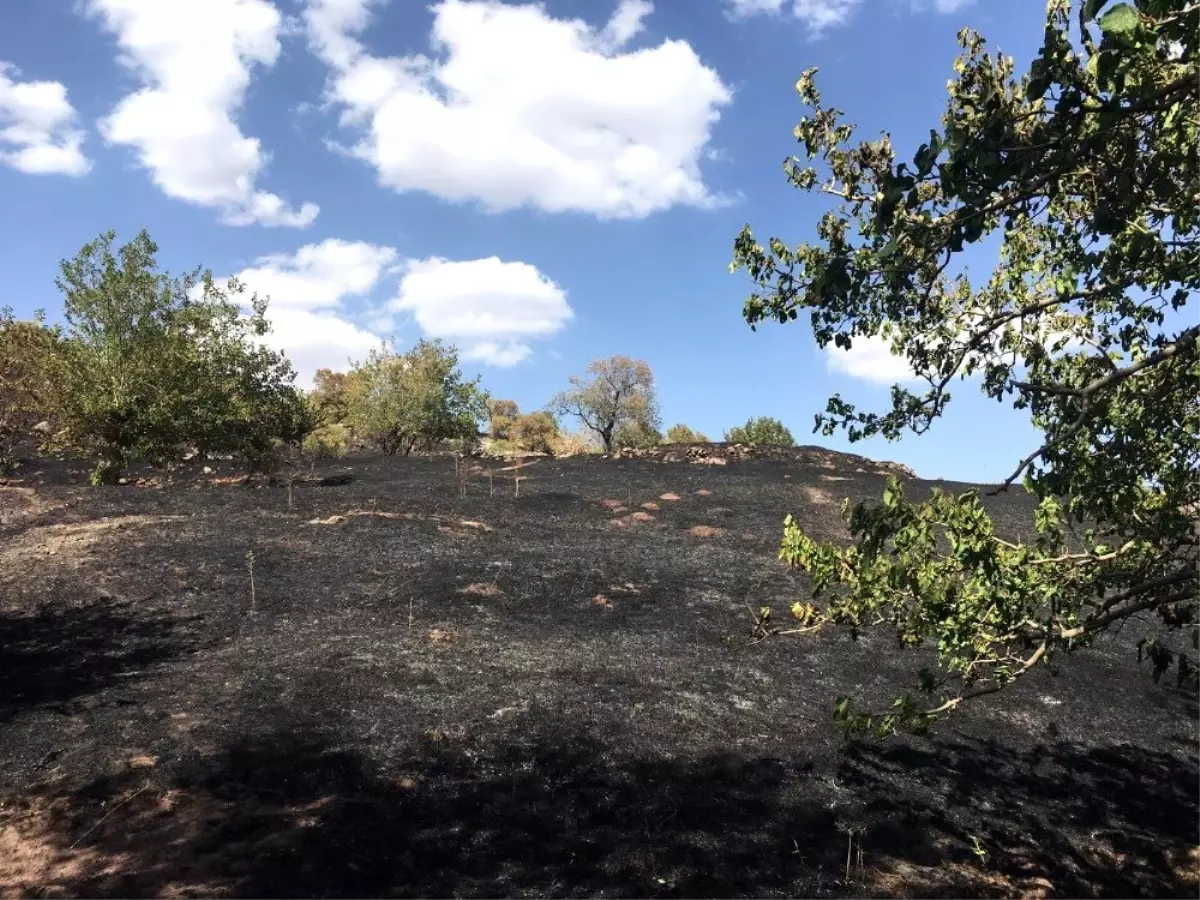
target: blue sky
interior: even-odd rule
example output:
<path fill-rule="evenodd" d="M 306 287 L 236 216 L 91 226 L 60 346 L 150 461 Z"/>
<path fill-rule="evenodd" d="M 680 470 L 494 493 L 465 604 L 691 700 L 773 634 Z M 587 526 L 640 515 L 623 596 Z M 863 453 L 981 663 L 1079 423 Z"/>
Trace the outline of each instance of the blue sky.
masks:
<path fill-rule="evenodd" d="M 859 404 L 883 406 L 898 361 L 860 350 L 848 358 L 816 349 L 805 322 L 750 331 L 740 316 L 749 284 L 727 271 L 733 239 L 743 224 L 793 243 L 808 237 L 825 204 L 788 188 L 780 169 L 802 110 L 792 88 L 802 69 L 818 65 L 822 96 L 870 135 L 889 129 L 900 152 L 910 154 L 939 120 L 961 26 L 971 25 L 1023 66 L 1037 50 L 1043 24 L 1043 0 L 547 0 L 541 4 L 448 0 L 9 0 L 0 30 L 0 250 L 0 305 L 57 316 L 62 305 L 53 283 L 58 261 L 107 228 L 124 240 L 145 226 L 161 247 L 160 261 L 175 272 L 201 264 L 271 296 L 277 340 L 307 379 L 319 364 L 340 368 L 387 336 L 403 349 L 425 334 L 453 341 L 492 394 L 537 409 L 593 359 L 618 353 L 648 360 L 656 375 L 665 424 L 684 422 L 713 436 L 750 415 L 773 415 L 788 423 L 799 442 L 849 448 L 845 441 L 810 435 L 813 415 L 834 391 Z M 860 443 L 855 452 L 905 462 L 927 477 L 996 481 L 1037 443 L 1029 422 L 962 383 L 947 418 L 924 438 Z M 983 274 L 993 261 L 981 247 L 966 265 Z"/>

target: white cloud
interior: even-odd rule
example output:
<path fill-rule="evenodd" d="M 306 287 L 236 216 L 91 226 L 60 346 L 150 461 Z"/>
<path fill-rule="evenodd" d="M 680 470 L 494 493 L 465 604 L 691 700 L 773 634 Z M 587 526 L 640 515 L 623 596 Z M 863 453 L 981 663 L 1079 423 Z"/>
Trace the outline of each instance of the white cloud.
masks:
<path fill-rule="evenodd" d="M 90 163 L 81 151 L 85 133 L 76 126 L 76 113 L 68 100 L 65 85 L 52 81 L 18 81 L 19 69 L 0 60 L 0 163 L 29 174 L 65 174 L 75 176 L 84 175 L 90 168 Z"/>
<path fill-rule="evenodd" d="M 257 189 L 254 184 L 270 159 L 259 139 L 243 135 L 235 120 L 256 67 L 271 67 L 278 58 L 283 20 L 278 10 L 266 0 L 85 0 L 85 9 L 115 35 L 121 50 L 120 61 L 140 76 L 142 88 L 124 97 L 99 126 L 107 142 L 133 148 L 157 185 L 169 196 L 219 211 L 226 224 L 305 227 L 315 219 L 319 207 L 309 202 L 296 209 L 277 195 Z"/>
<path fill-rule="evenodd" d="M 329 239 L 317 244 L 306 245 L 291 254 L 274 254 L 263 257 L 237 275 L 253 290 L 270 295 L 274 303 L 297 309 L 311 309 L 337 307 L 348 296 L 359 296 L 369 293 L 396 259 L 396 250 L 367 243 Z"/>
<path fill-rule="evenodd" d="M 492 341 L 487 341 L 470 345 L 462 352 L 461 357 L 464 361 L 478 361 L 497 367 L 510 367 L 523 361 L 531 355 L 531 349 L 528 345 L 517 342 L 500 343 Z"/>
<path fill-rule="evenodd" d="M 499 366 L 511 366 L 527 358 L 532 352 L 526 340 L 551 336 L 561 330 L 573 315 L 564 290 L 534 266 L 523 262 L 504 262 L 495 257 L 466 261 L 450 261 L 438 258 L 409 261 L 392 308 L 398 312 L 411 312 L 422 332 L 431 338 L 444 338 L 460 345 L 464 360 L 476 360 Z"/>
<path fill-rule="evenodd" d="M 320 313 L 307 310 L 272 307 L 267 311 L 274 330 L 265 338 L 268 345 L 284 353 L 297 369 L 296 385 L 306 390 L 311 389 L 313 374 L 321 367 L 343 372 L 348 369 L 350 360 L 363 360 L 371 349 L 380 348 L 382 337 L 332 313 Z"/>
<path fill-rule="evenodd" d="M 274 328 L 265 343 L 284 352 L 298 369 L 297 383 L 307 388 L 316 369 L 324 367 L 340 370 L 347 369 L 349 358 L 360 359 L 381 343 L 381 336 L 346 319 L 345 301 L 367 296 L 391 269 L 396 257 L 395 249 L 366 243 L 329 239 L 317 244 L 304 245 L 291 254 L 275 254 L 263 257 L 235 275 L 249 291 L 270 297 L 267 316 Z"/>
<path fill-rule="evenodd" d="M 724 0 L 729 16 L 736 20 L 750 18 L 757 15 L 778 16 L 788 11 L 805 26 L 812 37 L 818 37 L 829 29 L 845 25 L 865 0 Z M 939 13 L 948 14 L 953 13 L 971 4 L 974 0 L 907 0 L 911 10 L 920 11 L 931 6 Z"/>
<path fill-rule="evenodd" d="M 378 0 L 308 0 L 304 16 L 311 47 L 332 69 L 327 98 L 341 110 L 341 123 L 358 136 L 350 151 L 374 166 L 382 183 L 398 191 L 420 190 L 456 202 L 476 201 L 492 212 L 527 206 L 550 212 L 578 211 L 609 218 L 638 218 L 680 204 L 707 208 L 721 202 L 704 183 L 699 165 L 721 107 L 731 102 L 731 92 L 683 40 L 666 40 L 654 47 L 630 50 L 627 43 L 640 32 L 653 6 L 645 0 L 622 0 L 605 26 L 596 28 L 578 19 L 554 19 L 542 4 L 511 5 L 487 0 L 443 0 L 435 5 L 430 56 L 382 57 L 372 56 L 358 38 Z"/>
<path fill-rule="evenodd" d="M 916 376 L 905 357 L 892 354 L 890 342 L 882 337 L 860 337 L 854 337 L 849 351 L 830 345 L 825 348 L 827 366 L 832 371 L 880 384 L 890 384 L 915 380 Z"/>
<path fill-rule="evenodd" d="M 813 36 L 818 36 L 828 29 L 844 25 L 863 0 L 725 0 L 732 17 L 736 19 L 748 18 L 757 15 L 781 15 L 785 9 L 790 9 L 791 14 L 804 25 Z"/>

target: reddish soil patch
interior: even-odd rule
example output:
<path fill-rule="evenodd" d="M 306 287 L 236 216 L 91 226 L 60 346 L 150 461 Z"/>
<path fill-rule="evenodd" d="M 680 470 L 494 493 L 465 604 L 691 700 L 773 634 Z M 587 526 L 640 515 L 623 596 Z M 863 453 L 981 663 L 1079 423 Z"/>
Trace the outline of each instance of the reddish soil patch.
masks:
<path fill-rule="evenodd" d="M 495 583 L 487 583 L 478 582 L 469 584 L 460 590 L 460 593 L 476 596 L 487 597 L 497 597 L 504 594 Z"/>

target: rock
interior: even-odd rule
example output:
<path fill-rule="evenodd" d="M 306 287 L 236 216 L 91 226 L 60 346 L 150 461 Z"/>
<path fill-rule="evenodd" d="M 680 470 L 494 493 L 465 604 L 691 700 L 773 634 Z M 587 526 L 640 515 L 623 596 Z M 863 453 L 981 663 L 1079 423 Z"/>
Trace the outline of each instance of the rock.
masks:
<path fill-rule="evenodd" d="M 206 476 L 214 474 L 214 469 L 209 466 L 204 466 L 202 470 L 202 474 Z"/>

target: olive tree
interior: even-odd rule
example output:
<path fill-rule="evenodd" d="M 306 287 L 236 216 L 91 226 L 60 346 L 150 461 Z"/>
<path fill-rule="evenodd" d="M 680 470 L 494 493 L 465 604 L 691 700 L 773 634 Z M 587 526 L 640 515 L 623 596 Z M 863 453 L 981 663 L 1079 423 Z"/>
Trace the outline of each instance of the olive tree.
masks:
<path fill-rule="evenodd" d="M 437 340 L 421 340 L 409 351 L 402 354 L 386 348 L 371 352 L 365 361 L 353 367 L 348 421 L 356 436 L 374 443 L 387 455 L 402 452 L 407 455 L 418 446 L 451 439 L 473 440 L 476 436 L 479 424 L 486 416 L 487 395 L 479 386 L 479 379 L 466 380 L 458 367 L 458 350 Z"/>
<path fill-rule="evenodd" d="M 809 111 L 794 131 L 803 152 L 784 164 L 791 185 L 831 201 L 811 243 L 758 242 L 747 227 L 736 240 L 733 266 L 757 283 L 743 310 L 750 324 L 808 318 L 820 347 L 883 338 L 925 384 L 917 392 L 894 386 L 887 409 L 862 411 L 835 395 L 816 422 L 823 433 L 845 428 L 850 439 L 928 432 L 951 402 L 950 385 L 964 380 L 990 397 L 1028 412 L 1040 435 L 999 489 L 1022 486 L 1037 499 L 1029 540 L 997 534 L 977 490 L 912 502 L 893 480 L 878 504 L 849 508 L 850 547 L 816 541 L 789 517 L 780 557 L 809 574 L 816 604 L 796 603 L 793 632 L 880 624 L 894 629 L 904 645 L 935 645 L 939 666 L 885 711 L 863 711 L 845 697 L 836 706 L 842 724 L 881 732 L 924 726 L 971 698 L 998 691 L 1024 674 L 1130 621 L 1158 623 L 1140 646 L 1158 677 L 1171 666 L 1182 683 L 1196 674 L 1200 477 L 1200 371 L 1196 297 L 1200 279 L 1200 73 L 1197 62 L 1200 3 L 1163 0 L 1120 3 L 1050 1 L 1042 47 L 1028 72 L 1018 78 L 1012 58 L 986 52 L 983 37 L 965 29 L 941 127 L 909 159 L 900 159 L 888 135 L 859 142 L 839 111 L 823 104 L 811 69 L 796 87 Z M 991 237 L 1000 249 L 991 276 L 973 281 L 958 263 L 967 246 Z M 1190 630 L 1190 646 L 1158 639 L 1173 628 Z"/>
<path fill-rule="evenodd" d="M 579 419 L 583 426 L 596 435 L 603 444 L 605 452 L 611 452 L 618 443 L 618 433 L 623 431 L 625 436 L 657 434 L 660 423 L 652 371 L 647 363 L 624 356 L 615 356 L 590 363 L 585 376 L 571 376 L 569 389 L 557 395 L 551 402 L 551 408 L 560 415 L 570 415 Z"/>

